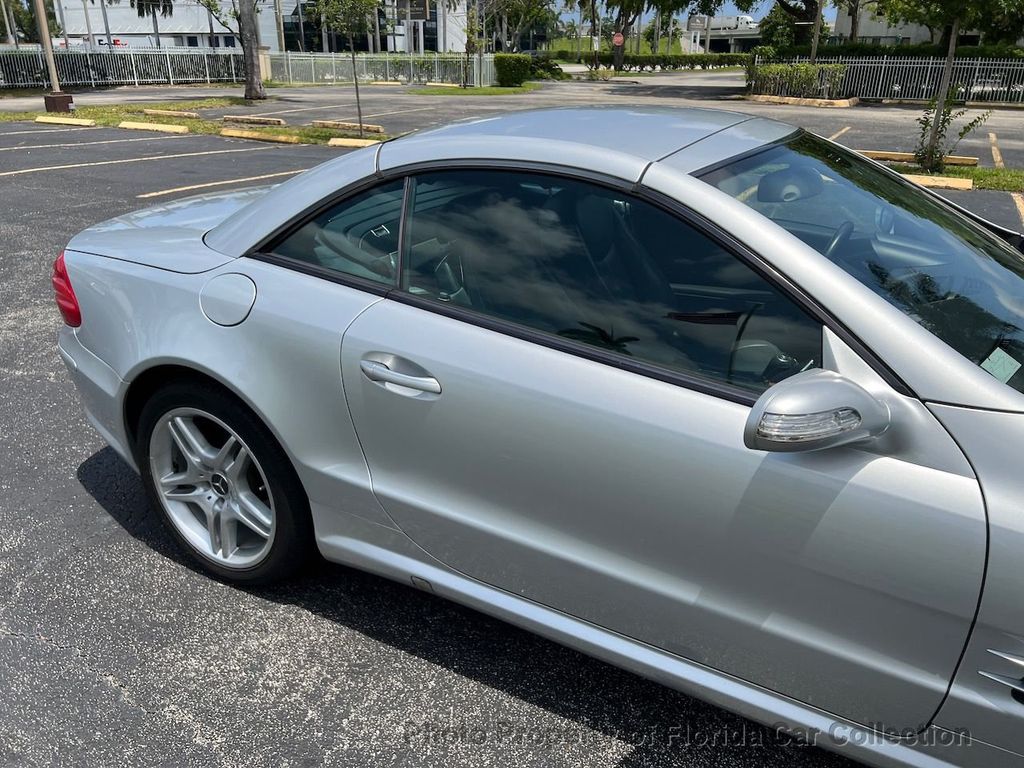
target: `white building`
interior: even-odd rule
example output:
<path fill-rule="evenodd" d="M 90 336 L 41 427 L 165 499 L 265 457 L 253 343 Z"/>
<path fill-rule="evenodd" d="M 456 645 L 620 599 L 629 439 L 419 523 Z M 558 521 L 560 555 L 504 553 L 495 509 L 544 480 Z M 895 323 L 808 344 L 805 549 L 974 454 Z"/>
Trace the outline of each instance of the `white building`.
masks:
<path fill-rule="evenodd" d="M 232 48 L 240 45 L 236 34 L 217 20 L 207 9 L 194 0 L 174 0 L 173 14 L 167 17 L 157 16 L 155 29 L 152 16 L 140 17 L 127 0 L 113 5 L 103 4 L 103 0 L 54 0 L 56 12 L 71 46 L 90 43 L 100 48 L 108 45 L 152 47 L 158 44 L 165 47 L 203 47 Z M 467 14 L 465 0 L 454 10 L 448 10 L 443 2 L 423 0 L 384 0 L 379 49 L 383 51 L 465 51 Z M 259 43 L 273 52 L 279 52 L 275 0 L 257 0 Z M 280 0 L 287 47 L 298 51 L 298 0 Z M 323 50 L 324 40 L 314 40 L 316 25 L 305 24 L 306 49 Z M 328 35 L 327 49 L 346 50 L 347 42 Z M 371 35 L 360 45 L 367 50 L 375 49 Z M 311 2 L 306 1 L 306 19 L 312 15 Z"/>
<path fill-rule="evenodd" d="M 876 16 L 871 7 L 859 13 L 858 42 L 886 45 L 914 44 L 938 42 L 942 30 L 935 30 L 935 40 L 927 27 L 920 25 L 893 25 L 883 16 Z M 837 15 L 833 34 L 843 40 L 849 40 L 852 24 L 852 16 L 848 10 L 839 9 Z M 960 37 L 961 44 L 976 44 L 981 36 L 976 32 L 965 32 Z"/>

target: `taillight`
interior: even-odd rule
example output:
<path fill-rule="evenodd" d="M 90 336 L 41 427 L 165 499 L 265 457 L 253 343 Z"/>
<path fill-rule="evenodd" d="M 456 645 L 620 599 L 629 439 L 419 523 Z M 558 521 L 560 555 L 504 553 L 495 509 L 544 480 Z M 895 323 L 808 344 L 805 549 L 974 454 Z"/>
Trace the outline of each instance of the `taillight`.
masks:
<path fill-rule="evenodd" d="M 69 326 L 74 327 L 80 326 L 82 321 L 80 308 L 69 278 L 65 264 L 64 254 L 63 250 L 54 262 L 51 282 L 54 290 L 56 303 L 65 323 Z"/>

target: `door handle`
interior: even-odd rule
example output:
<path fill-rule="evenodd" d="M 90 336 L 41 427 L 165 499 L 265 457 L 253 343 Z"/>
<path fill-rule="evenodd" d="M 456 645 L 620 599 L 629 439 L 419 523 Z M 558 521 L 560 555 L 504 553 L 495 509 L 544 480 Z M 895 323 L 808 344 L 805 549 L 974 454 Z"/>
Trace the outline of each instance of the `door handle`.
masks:
<path fill-rule="evenodd" d="M 441 394 L 441 385 L 435 378 L 427 376 L 415 376 L 396 372 L 383 363 L 365 359 L 360 361 L 360 369 L 368 379 L 375 382 L 388 383 L 428 393 Z"/>

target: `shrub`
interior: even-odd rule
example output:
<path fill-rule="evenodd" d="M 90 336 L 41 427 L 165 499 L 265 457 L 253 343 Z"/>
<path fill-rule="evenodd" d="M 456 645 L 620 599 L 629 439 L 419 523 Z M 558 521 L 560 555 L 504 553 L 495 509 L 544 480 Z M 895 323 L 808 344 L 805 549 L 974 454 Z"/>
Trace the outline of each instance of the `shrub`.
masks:
<path fill-rule="evenodd" d="M 951 141 L 947 137 L 949 129 L 954 122 L 962 118 L 967 114 L 967 110 L 962 108 L 953 112 L 952 99 L 948 99 L 941 113 L 936 117 L 937 100 L 933 100 L 917 122 L 920 128 L 918 145 L 915 151 L 915 161 L 924 169 L 931 172 L 942 173 L 945 168 L 946 157 L 954 152 L 959 143 L 968 135 L 983 125 L 991 115 L 991 111 L 985 112 L 966 123 L 958 130 L 956 139 Z M 939 121 L 936 146 L 928 146 L 934 119 Z"/>
<path fill-rule="evenodd" d="M 495 73 L 498 85 L 502 87 L 513 87 L 520 86 L 531 76 L 532 63 L 530 55 L 521 54 L 511 54 L 499 53 L 494 56 Z"/>
<path fill-rule="evenodd" d="M 757 94 L 806 98 L 836 98 L 840 96 L 846 67 L 840 64 L 787 64 L 772 63 L 757 65 L 748 75 L 751 92 Z"/>
<path fill-rule="evenodd" d="M 749 54 L 626 54 L 623 59 L 622 71 L 670 71 L 682 69 L 711 69 L 724 66 L 745 66 L 750 59 Z M 612 66 L 614 54 L 609 51 L 598 52 L 598 66 L 605 67 Z M 593 68 L 593 54 L 589 53 L 582 58 L 589 68 Z"/>
<path fill-rule="evenodd" d="M 570 75 L 564 72 L 553 60 L 549 55 L 544 54 L 531 58 L 531 65 L 529 79 L 534 80 L 559 80 L 570 79 Z"/>

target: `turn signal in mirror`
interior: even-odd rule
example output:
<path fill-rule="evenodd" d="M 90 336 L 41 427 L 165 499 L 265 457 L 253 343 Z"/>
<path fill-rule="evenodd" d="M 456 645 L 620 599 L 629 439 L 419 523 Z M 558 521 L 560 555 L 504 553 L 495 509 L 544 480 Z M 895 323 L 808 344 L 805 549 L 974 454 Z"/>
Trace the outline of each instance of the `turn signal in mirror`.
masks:
<path fill-rule="evenodd" d="M 758 436 L 772 441 L 789 443 L 809 441 L 814 441 L 842 434 L 858 428 L 862 422 L 860 414 L 852 408 L 841 408 L 833 410 L 808 414 L 791 415 L 765 412 L 758 423 L 757 432 Z"/>

